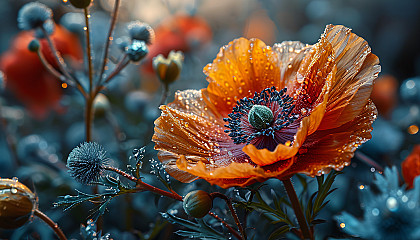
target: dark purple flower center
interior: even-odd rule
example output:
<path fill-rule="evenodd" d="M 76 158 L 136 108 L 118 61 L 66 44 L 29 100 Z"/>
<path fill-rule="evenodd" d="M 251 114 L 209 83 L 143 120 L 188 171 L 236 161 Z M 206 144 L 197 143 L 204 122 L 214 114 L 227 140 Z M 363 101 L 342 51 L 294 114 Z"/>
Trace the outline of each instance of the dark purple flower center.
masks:
<path fill-rule="evenodd" d="M 237 101 L 237 105 L 233 108 L 232 113 L 228 114 L 228 118 L 223 118 L 227 123 L 225 132 L 229 134 L 235 144 L 253 144 L 259 149 L 265 148 L 272 150 L 280 143 L 293 140 L 293 137 L 297 124 L 293 124 L 299 116 L 291 113 L 295 106 L 293 103 L 293 98 L 286 94 L 287 89 L 285 88 L 279 91 L 274 87 L 264 89 L 261 93 L 255 92 L 254 97 L 250 98 L 246 97 Z M 286 129 L 291 127 L 291 123 L 294 129 Z"/>

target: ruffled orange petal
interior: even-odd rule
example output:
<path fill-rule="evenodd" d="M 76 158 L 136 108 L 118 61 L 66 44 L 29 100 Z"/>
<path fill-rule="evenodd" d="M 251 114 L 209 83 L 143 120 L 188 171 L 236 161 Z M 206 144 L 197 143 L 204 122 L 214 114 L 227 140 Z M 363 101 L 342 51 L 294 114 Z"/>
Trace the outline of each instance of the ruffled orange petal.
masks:
<path fill-rule="evenodd" d="M 261 41 L 257 39 L 248 40 L 243 38 L 239 38 L 222 47 L 213 63 L 206 66 L 203 71 L 208 77 L 209 84 L 207 88 L 207 93 L 210 102 L 214 103 L 220 113 L 225 116 L 232 111 L 233 107 L 240 98 L 252 96 L 256 92 L 260 92 L 266 88 L 273 86 L 280 87 L 280 77 L 279 58 L 278 53 Z"/>
<path fill-rule="evenodd" d="M 323 100 L 323 95 L 320 95 L 325 84 L 328 84 L 331 88 L 335 76 L 330 74 L 334 67 L 335 66 L 333 56 L 334 52 L 330 43 L 324 39 L 320 39 L 318 43 L 312 46 L 301 61 L 295 77 L 295 80 L 289 83 L 288 90 L 288 94 L 295 99 L 296 110 L 300 110 L 305 107 L 309 112 L 313 106 Z M 325 91 L 323 93 L 329 93 L 329 88 Z"/>
<path fill-rule="evenodd" d="M 332 168 L 340 171 L 343 167 L 348 165 L 357 147 L 371 138 L 372 123 L 376 118 L 377 113 L 375 105 L 369 100 L 367 105 L 365 105 L 361 113 L 353 120 L 337 128 L 328 130 L 318 131 L 308 137 L 296 156 L 297 157 L 296 161 L 284 174 L 285 176 L 289 176 L 295 173 L 305 173 L 312 176 L 319 175 Z"/>
<path fill-rule="evenodd" d="M 351 30 L 343 26 L 335 26 L 329 25 L 320 39 L 326 39 L 333 47 L 335 55 L 334 57 L 337 65 L 337 73 L 330 94 L 325 116 L 320 126 L 320 129 L 329 129 L 338 127 L 355 118 L 362 110 L 367 103 L 371 93 L 374 80 L 380 71 L 379 61 L 376 55 L 372 54 L 367 42 L 362 38 L 351 32 Z"/>
<path fill-rule="evenodd" d="M 293 144 L 292 146 L 288 146 L 284 144 L 278 144 L 274 151 L 270 151 L 267 149 L 257 149 L 254 145 L 250 144 L 246 145 L 242 150 L 249 156 L 254 163 L 260 166 L 264 166 L 272 164 L 276 162 L 292 158 L 297 153 L 299 148 L 304 141 L 308 132 L 309 122 L 310 121 L 309 117 L 305 117 L 302 121 L 300 126 L 294 138 Z"/>
<path fill-rule="evenodd" d="M 191 174 L 203 179 L 212 184 L 215 184 L 223 188 L 226 188 L 234 186 L 238 186 L 242 187 L 247 186 L 255 182 L 260 182 L 264 181 L 269 178 L 278 176 L 292 165 L 294 159 L 289 159 L 282 162 L 282 166 L 277 168 L 279 169 L 274 172 L 270 171 L 266 171 L 260 167 L 255 167 L 248 163 L 239 163 L 233 162 L 229 165 L 225 167 L 212 167 L 201 162 L 197 162 L 196 164 L 191 164 L 185 157 L 181 156 L 177 161 L 177 167 L 181 170 L 185 171 Z"/>

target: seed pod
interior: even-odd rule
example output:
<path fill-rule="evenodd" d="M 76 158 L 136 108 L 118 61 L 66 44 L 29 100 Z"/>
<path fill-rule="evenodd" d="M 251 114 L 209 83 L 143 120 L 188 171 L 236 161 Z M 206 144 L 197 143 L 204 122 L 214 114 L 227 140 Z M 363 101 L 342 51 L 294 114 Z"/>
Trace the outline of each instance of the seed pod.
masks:
<path fill-rule="evenodd" d="M 0 179 L 0 228 L 9 229 L 13 229 L 18 228 L 24 225 L 28 220 L 32 218 L 34 210 L 37 208 L 37 200 L 35 194 L 27 187 L 21 183 L 14 179 Z"/>
<path fill-rule="evenodd" d="M 200 190 L 196 190 L 196 191 L 189 192 L 184 198 L 183 203 L 183 207 L 186 213 L 190 216 L 196 218 L 203 218 L 212 208 L 212 199 L 208 193 L 204 191 Z"/>

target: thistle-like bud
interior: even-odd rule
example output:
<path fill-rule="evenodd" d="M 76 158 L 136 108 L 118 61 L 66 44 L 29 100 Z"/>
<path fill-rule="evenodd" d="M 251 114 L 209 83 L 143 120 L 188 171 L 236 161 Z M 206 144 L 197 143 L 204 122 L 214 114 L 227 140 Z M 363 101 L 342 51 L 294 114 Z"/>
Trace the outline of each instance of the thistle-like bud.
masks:
<path fill-rule="evenodd" d="M 18 228 L 22 226 L 32 218 L 34 210 L 37 208 L 37 199 L 34 193 L 27 187 L 21 183 L 16 179 L 0 179 L 0 228 L 9 229 L 13 229 Z"/>
<path fill-rule="evenodd" d="M 166 59 L 161 54 L 154 58 L 153 59 L 153 67 L 159 79 L 165 84 L 169 84 L 177 80 L 179 76 L 182 69 L 183 61 L 184 57 L 182 52 L 178 51 L 179 52 L 171 51 Z"/>
<path fill-rule="evenodd" d="M 184 197 L 183 202 L 183 207 L 186 213 L 190 216 L 196 218 L 202 218 L 208 214 L 208 213 L 212 208 L 212 206 L 213 202 L 211 196 L 206 192 L 201 190 L 197 190 L 195 191 L 190 192 Z"/>
<path fill-rule="evenodd" d="M 87 142 L 80 144 L 80 146 L 73 149 L 69 155 L 67 161 L 67 166 L 69 169 L 69 174 L 82 184 L 90 184 L 98 180 L 102 176 L 104 172 L 104 168 L 108 165 L 109 160 L 106 155 L 106 152 L 103 147 L 95 142 Z"/>
<path fill-rule="evenodd" d="M 155 37 L 155 35 L 154 31 L 151 26 L 145 23 L 138 21 L 132 21 L 127 27 L 130 37 L 132 40 L 136 40 L 143 41 L 148 45 L 152 43 Z"/>
<path fill-rule="evenodd" d="M 37 39 L 33 39 L 28 45 L 28 47 L 29 51 L 33 52 L 37 52 L 38 51 L 40 47 L 40 43 Z"/>
<path fill-rule="evenodd" d="M 53 14 L 52 10 L 45 5 L 41 3 L 37 2 L 30 2 L 32 3 L 25 4 L 20 10 L 18 14 L 18 27 L 23 30 L 36 30 L 35 33 L 36 37 L 41 38 L 45 37 L 43 31 L 40 30 L 41 27 L 44 28 L 47 34 L 52 34 L 54 30 L 54 24 L 52 20 L 52 16 Z"/>
<path fill-rule="evenodd" d="M 82 9 L 87 7 L 91 4 L 92 0 L 69 0 L 70 2 L 74 7 Z"/>
<path fill-rule="evenodd" d="M 134 40 L 126 49 L 126 53 L 131 61 L 136 62 L 137 62 L 144 58 L 148 53 L 148 49 L 144 41 L 142 41 Z"/>

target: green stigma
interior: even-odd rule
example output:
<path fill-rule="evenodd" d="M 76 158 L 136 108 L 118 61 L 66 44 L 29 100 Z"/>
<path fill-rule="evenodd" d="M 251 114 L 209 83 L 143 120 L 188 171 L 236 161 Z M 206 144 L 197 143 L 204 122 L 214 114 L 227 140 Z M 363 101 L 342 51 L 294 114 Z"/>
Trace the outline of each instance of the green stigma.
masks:
<path fill-rule="evenodd" d="M 248 120 L 251 125 L 255 128 L 261 130 L 259 129 L 264 129 L 269 127 L 271 124 L 274 118 L 273 112 L 267 107 L 262 105 L 254 105 L 249 112 L 248 116 Z"/>

